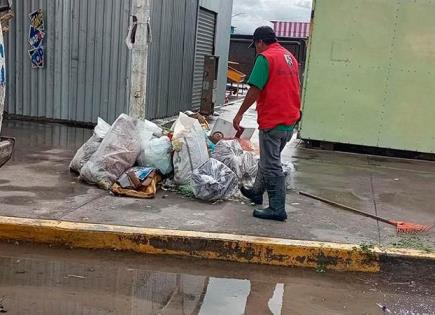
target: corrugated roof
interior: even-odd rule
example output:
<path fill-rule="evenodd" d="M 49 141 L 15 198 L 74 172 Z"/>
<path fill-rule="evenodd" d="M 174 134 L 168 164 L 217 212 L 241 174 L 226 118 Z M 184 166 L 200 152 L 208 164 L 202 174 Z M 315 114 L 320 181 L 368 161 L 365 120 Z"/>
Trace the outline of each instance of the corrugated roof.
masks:
<path fill-rule="evenodd" d="M 273 23 L 273 27 L 275 32 L 278 37 L 303 38 L 305 38 L 309 37 L 310 26 L 310 22 L 296 22 L 274 21 L 270 21 Z"/>

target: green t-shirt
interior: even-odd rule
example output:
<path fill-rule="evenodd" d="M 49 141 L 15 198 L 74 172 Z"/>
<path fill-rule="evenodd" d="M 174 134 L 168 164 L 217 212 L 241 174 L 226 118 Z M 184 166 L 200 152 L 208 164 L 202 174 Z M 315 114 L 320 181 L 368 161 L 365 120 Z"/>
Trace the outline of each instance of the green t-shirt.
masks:
<path fill-rule="evenodd" d="M 257 88 L 263 90 L 269 78 L 269 67 L 267 59 L 262 55 L 258 55 L 255 62 L 253 69 L 247 82 L 248 84 Z M 280 125 L 275 128 L 281 131 L 292 131 L 295 125 Z"/>
<path fill-rule="evenodd" d="M 255 63 L 249 78 L 247 82 L 248 84 L 257 88 L 261 90 L 263 90 L 268 80 L 269 76 L 269 67 L 267 59 L 262 55 L 258 55 L 256 59 Z"/>

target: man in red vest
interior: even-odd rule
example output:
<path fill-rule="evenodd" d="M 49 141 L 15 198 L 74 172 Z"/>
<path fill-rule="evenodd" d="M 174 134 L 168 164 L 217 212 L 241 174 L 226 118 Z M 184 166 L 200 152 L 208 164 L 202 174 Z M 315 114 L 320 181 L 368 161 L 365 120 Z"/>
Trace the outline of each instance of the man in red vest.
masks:
<path fill-rule="evenodd" d="M 241 187 L 242 194 L 256 204 L 261 205 L 263 201 L 263 195 L 266 190 L 269 198 L 269 207 L 262 209 L 255 209 L 253 215 L 258 218 L 282 221 L 287 219 L 285 208 L 286 188 L 284 175 L 281 162 L 281 153 L 287 143 L 291 139 L 294 127 L 300 117 L 300 87 L 298 63 L 294 56 L 278 43 L 273 29 L 267 26 L 262 26 L 255 30 L 251 46 L 255 46 L 258 55 L 255 64 L 248 81 L 250 88 L 238 112 L 233 121 L 234 128 L 240 131 L 240 123 L 244 114 L 254 102 L 257 102 L 260 148 L 260 158 L 258 171 L 254 186 L 249 189 Z"/>

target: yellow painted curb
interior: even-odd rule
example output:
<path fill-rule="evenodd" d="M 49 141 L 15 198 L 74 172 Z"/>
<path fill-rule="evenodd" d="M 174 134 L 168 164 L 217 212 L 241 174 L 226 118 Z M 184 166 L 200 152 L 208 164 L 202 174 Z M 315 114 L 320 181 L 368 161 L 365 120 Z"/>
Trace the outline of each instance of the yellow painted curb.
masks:
<path fill-rule="evenodd" d="M 7 217 L 0 216 L 0 240 L 10 240 L 25 241 L 81 248 L 96 249 L 112 249 L 130 251 L 149 254 L 165 254 L 248 263 L 254 263 L 284 266 L 317 268 L 344 271 L 353 271 L 376 272 L 380 270 L 380 257 L 386 253 L 378 248 L 368 251 L 364 251 L 357 245 L 322 242 L 292 240 L 228 234 L 157 229 L 112 225 Z M 429 258 L 418 251 L 419 257 Z M 403 252 L 396 255 L 407 255 Z"/>

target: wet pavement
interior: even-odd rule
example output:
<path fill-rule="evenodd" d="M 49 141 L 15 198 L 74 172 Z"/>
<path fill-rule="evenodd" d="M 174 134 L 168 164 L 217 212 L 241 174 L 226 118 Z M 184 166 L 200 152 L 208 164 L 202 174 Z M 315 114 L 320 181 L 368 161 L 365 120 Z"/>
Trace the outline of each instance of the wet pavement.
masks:
<path fill-rule="evenodd" d="M 308 270 L 215 262 L 125 253 L 121 255 L 115 252 L 56 249 L 43 246 L 0 243 L 0 311 L 9 314 L 78 314 L 97 315 L 110 314 L 193 314 L 209 315 L 319 314 L 435 314 L 435 268 L 426 268 L 426 274 L 417 269 L 413 272 L 399 271 L 399 265 L 382 274 L 340 273 L 330 272 L 322 273 Z"/>
<path fill-rule="evenodd" d="M 260 236 L 359 244 L 374 244 L 388 246 L 409 247 L 431 251 L 435 249 L 435 232 L 411 237 L 397 236 L 394 228 L 367 218 L 355 215 L 298 195 L 297 191 L 302 190 L 379 215 L 398 220 L 406 220 L 426 224 L 435 224 L 433 188 L 435 184 L 435 162 L 419 161 L 304 149 L 296 138 L 284 150 L 283 159 L 292 168 L 287 199 L 289 219 L 286 223 L 264 221 L 252 218 L 252 206 L 239 201 L 210 204 L 187 198 L 172 192 L 160 191 L 154 201 L 115 197 L 104 191 L 82 183 L 68 171 L 68 165 L 75 152 L 91 135 L 92 130 L 59 125 L 17 121 L 4 121 L 2 134 L 16 137 L 16 151 L 11 161 L 0 170 L 0 215 L 22 217 L 124 225 L 145 227 L 242 234 Z M 250 110 L 242 123 L 247 127 L 255 127 L 255 110 Z M 224 107 L 221 111 L 221 117 L 231 120 L 237 105 Z"/>

